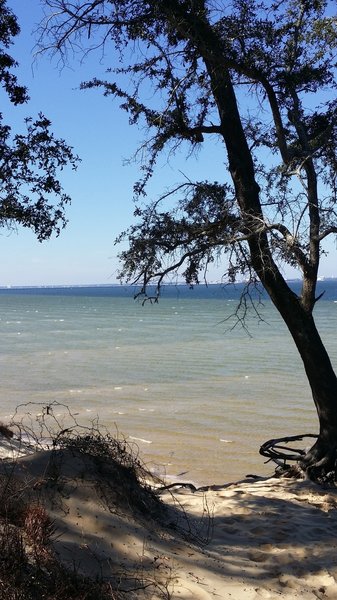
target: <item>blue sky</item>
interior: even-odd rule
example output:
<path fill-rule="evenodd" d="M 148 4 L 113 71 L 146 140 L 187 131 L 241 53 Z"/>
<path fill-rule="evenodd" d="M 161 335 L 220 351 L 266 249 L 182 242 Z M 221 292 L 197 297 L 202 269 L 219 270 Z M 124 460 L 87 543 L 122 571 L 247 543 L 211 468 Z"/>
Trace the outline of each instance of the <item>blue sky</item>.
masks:
<path fill-rule="evenodd" d="M 40 110 L 52 121 L 55 135 L 64 138 L 83 159 L 76 173 L 67 168 L 61 179 L 66 192 L 72 197 L 72 204 L 67 210 L 68 225 L 59 237 L 43 243 L 37 242 L 32 232 L 21 228 L 14 234 L 4 229 L 0 231 L 0 250 L 1 254 L 0 285 L 54 285 L 115 283 L 118 263 L 113 239 L 133 221 L 132 187 L 139 173 L 137 164 L 123 164 L 132 155 L 142 137 L 142 132 L 129 126 L 127 117 L 111 98 L 106 98 L 97 90 L 79 91 L 79 83 L 94 76 L 103 77 L 106 69 L 113 64 L 107 59 L 99 64 L 98 56 L 93 55 L 83 64 L 73 62 L 61 71 L 48 57 L 40 57 L 35 63 L 33 56 L 34 38 L 32 31 L 42 15 L 39 0 L 9 0 L 8 4 L 18 16 L 21 32 L 10 52 L 21 65 L 16 71 L 21 83 L 28 86 L 31 101 L 22 107 L 12 107 L 2 94 L 3 119 L 19 131 L 23 129 L 24 116 L 36 116 Z M 182 152 L 168 162 L 164 155 L 150 187 L 154 196 L 167 187 L 182 180 L 180 170 L 190 177 L 222 179 L 224 157 L 219 144 L 212 144 L 200 155 L 198 162 L 191 158 L 188 162 Z M 331 255 L 322 262 L 321 276 L 337 276 L 336 256 Z M 210 280 L 220 278 L 221 269 L 210 273 Z"/>

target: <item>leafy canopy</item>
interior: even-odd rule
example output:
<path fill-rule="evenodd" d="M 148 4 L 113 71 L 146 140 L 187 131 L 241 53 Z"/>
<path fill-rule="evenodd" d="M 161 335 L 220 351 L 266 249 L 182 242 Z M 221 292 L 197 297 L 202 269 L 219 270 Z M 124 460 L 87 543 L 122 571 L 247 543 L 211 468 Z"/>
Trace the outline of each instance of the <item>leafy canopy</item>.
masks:
<path fill-rule="evenodd" d="M 82 84 L 82 88 L 99 88 L 108 96 L 119 98 L 121 107 L 129 114 L 130 124 L 146 125 L 148 136 L 137 155 L 142 158 L 142 176 L 135 186 L 137 222 L 117 240 L 128 240 L 128 249 L 120 253 L 123 265 L 120 276 L 142 284 L 144 292 L 149 281 L 160 284 L 172 273 L 183 273 L 188 284 L 197 283 L 210 264 L 226 255 L 227 275 L 232 281 L 239 275 L 257 277 L 272 290 L 272 278 L 282 283 L 281 266 L 285 263 L 298 268 L 303 277 L 302 303 L 306 310 L 311 311 L 315 303 L 315 289 L 323 240 L 337 233 L 336 193 L 337 185 L 337 114 L 336 81 L 337 23 L 332 4 L 324 0 L 232 0 L 228 2 L 205 0 L 99 0 L 90 3 L 79 0 L 44 0 L 46 7 L 53 10 L 41 30 L 41 46 L 58 53 L 67 61 L 69 54 L 99 49 L 108 57 L 112 46 L 119 54 L 120 66 L 111 68 L 105 80 L 95 78 Z M 226 168 L 219 176 L 219 182 L 185 182 L 144 206 L 147 187 L 160 153 L 176 151 L 179 146 L 193 151 L 214 136 L 223 141 L 227 159 Z"/>
<path fill-rule="evenodd" d="M 50 128 L 51 122 L 41 113 L 35 121 L 27 117 L 25 134 L 13 134 L 11 126 L 4 122 L 3 115 L 0 112 L 0 227 L 14 228 L 18 224 L 32 229 L 40 242 L 51 237 L 53 232 L 59 234 L 61 229 L 66 223 L 64 211 L 66 204 L 70 202 L 70 198 L 63 190 L 58 177 L 58 171 L 68 164 L 75 168 L 78 160 L 64 140 L 55 138 Z M 21 105 L 29 100 L 27 88 L 19 84 L 13 69 L 19 65 L 7 52 L 15 36 L 19 34 L 20 30 L 16 17 L 8 7 L 5 0 L 0 0 L 0 81 L 5 92 L 14 105 Z"/>

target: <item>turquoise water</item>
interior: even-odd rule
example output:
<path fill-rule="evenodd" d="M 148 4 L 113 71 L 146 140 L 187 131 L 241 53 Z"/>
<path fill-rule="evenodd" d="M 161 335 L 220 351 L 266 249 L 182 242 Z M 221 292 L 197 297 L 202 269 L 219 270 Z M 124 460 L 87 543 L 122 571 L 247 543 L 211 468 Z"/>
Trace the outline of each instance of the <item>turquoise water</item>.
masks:
<path fill-rule="evenodd" d="M 158 473 L 202 483 L 221 483 L 244 477 L 247 473 L 272 474 L 273 467 L 264 463 L 258 452 L 259 446 L 268 438 L 317 431 L 317 422 L 313 404 L 300 360 L 285 327 L 268 300 L 260 308 L 261 321 L 252 310 L 246 318 L 250 336 L 230 318 L 236 306 L 235 298 L 228 292 L 201 297 L 173 292 L 156 304 L 135 302 L 129 294 L 107 295 L 76 289 L 49 293 L 45 291 L 0 290 L 1 368 L 1 419 L 8 421 L 17 405 L 32 402 L 41 406 L 56 402 L 67 405 L 79 423 L 87 424 L 98 415 L 100 422 L 137 445 L 146 463 Z M 322 336 L 337 369 L 337 285 L 318 303 L 316 314 Z M 38 406 L 28 409 L 38 412 Z"/>

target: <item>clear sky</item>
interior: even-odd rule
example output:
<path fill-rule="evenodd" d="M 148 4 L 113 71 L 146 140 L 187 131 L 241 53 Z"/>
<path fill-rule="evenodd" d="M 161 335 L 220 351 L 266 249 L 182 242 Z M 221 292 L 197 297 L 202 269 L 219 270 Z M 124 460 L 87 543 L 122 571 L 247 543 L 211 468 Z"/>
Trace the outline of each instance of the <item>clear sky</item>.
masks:
<path fill-rule="evenodd" d="M 7 0 L 17 17 L 21 28 L 21 34 L 9 52 L 21 65 L 16 70 L 20 83 L 27 86 L 32 100 L 22 107 L 12 107 L 2 92 L 1 98 L 4 121 L 18 131 L 23 130 L 24 116 L 36 117 L 40 110 L 52 121 L 55 135 L 64 138 L 83 159 L 76 172 L 67 169 L 62 175 L 61 180 L 66 192 L 72 197 L 72 204 L 67 210 L 68 225 L 61 235 L 41 244 L 29 230 L 19 228 L 16 234 L 0 229 L 0 250 L 1 254 L 0 285 L 43 285 L 106 284 L 115 282 L 118 265 L 114 240 L 133 220 L 132 188 L 139 175 L 137 163 L 125 165 L 125 159 L 131 157 L 142 137 L 142 132 L 128 124 L 127 116 L 119 109 L 117 102 L 103 96 L 99 90 L 79 91 L 79 83 L 94 76 L 103 78 L 107 68 L 113 65 L 107 56 L 100 63 L 98 55 L 93 55 L 83 64 L 72 62 L 70 66 L 61 70 L 46 57 L 41 57 L 34 63 L 33 50 L 35 39 L 32 32 L 42 15 L 39 0 Z M 220 150 L 220 144 L 212 144 L 200 155 L 197 162 L 194 158 L 188 161 L 182 152 L 168 162 L 164 155 L 150 187 L 154 195 L 182 179 L 179 169 L 192 178 L 222 180 L 224 155 Z M 336 254 L 322 261 L 321 276 L 337 276 Z M 220 278 L 220 270 L 210 274 L 210 280 Z M 288 276 L 295 275 L 289 271 Z"/>

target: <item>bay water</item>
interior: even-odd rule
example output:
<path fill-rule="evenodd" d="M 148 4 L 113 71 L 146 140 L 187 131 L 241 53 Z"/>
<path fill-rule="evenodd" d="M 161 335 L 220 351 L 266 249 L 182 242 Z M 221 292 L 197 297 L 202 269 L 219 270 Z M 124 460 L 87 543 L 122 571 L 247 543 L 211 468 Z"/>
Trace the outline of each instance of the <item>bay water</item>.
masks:
<path fill-rule="evenodd" d="M 88 426 L 96 419 L 112 433 L 124 438 L 137 449 L 147 466 L 159 475 L 200 484 L 219 484 L 240 479 L 249 474 L 267 475 L 273 473 L 273 464 L 266 464 L 258 452 L 260 445 L 268 439 L 291 435 L 317 432 L 317 417 L 300 358 L 284 324 L 267 298 L 258 307 L 258 313 L 249 304 L 245 322 L 247 329 L 241 327 L 234 315 L 241 289 L 217 285 L 189 290 L 182 286 L 165 288 L 159 303 L 135 301 L 131 289 L 122 286 L 0 289 L 0 327 L 1 333 L 0 374 L 0 420 L 9 423 L 18 405 L 24 405 L 18 412 L 39 413 L 45 406 L 53 404 L 53 410 L 61 423 L 67 426 L 67 406 L 79 424 Z M 316 319 L 333 364 L 337 370 L 337 280 L 321 281 L 318 292 L 327 291 L 315 308 Z"/>

